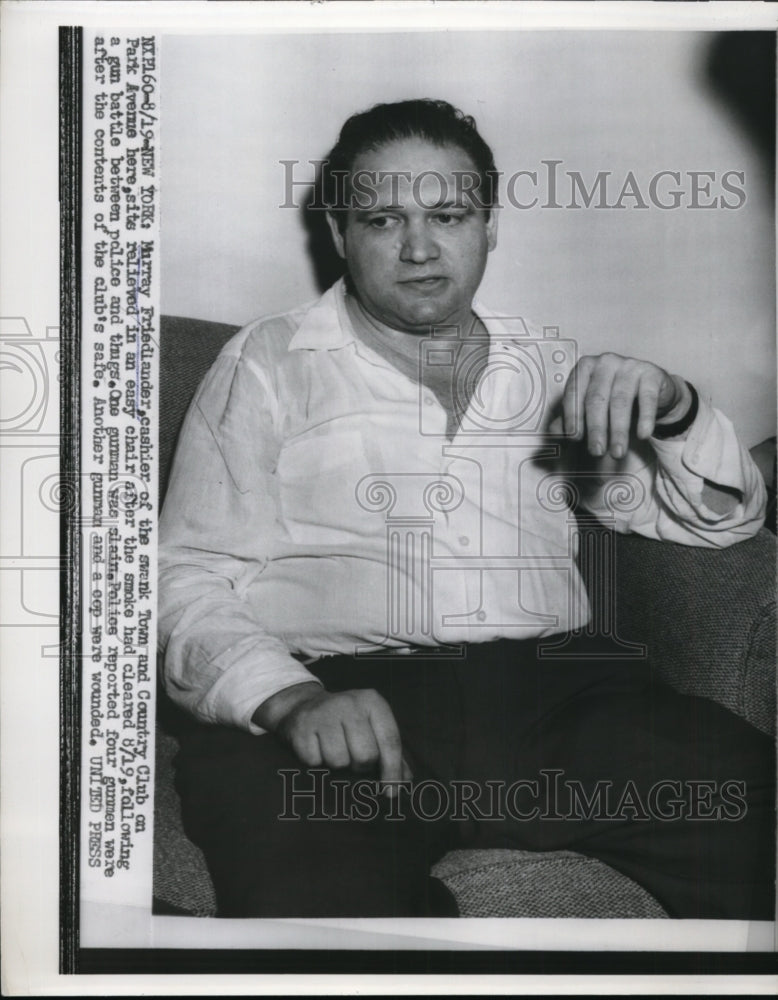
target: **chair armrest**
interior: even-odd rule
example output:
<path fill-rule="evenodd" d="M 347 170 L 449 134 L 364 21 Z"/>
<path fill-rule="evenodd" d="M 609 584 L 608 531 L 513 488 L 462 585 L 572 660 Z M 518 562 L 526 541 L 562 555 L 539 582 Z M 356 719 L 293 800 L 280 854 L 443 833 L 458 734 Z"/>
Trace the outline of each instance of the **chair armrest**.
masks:
<path fill-rule="evenodd" d="M 763 529 L 756 537 L 723 549 L 705 549 L 649 540 L 636 535 L 616 536 L 615 615 L 618 638 L 645 644 L 653 664 L 663 679 L 681 692 L 711 698 L 740 715 L 767 734 L 775 732 L 776 537 Z"/>

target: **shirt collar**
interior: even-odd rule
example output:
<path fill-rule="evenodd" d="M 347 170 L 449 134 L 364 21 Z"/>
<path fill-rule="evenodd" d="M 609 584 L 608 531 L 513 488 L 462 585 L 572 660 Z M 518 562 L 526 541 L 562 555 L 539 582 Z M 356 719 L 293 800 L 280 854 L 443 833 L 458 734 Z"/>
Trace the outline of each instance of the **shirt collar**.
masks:
<path fill-rule="evenodd" d="M 349 320 L 345 304 L 345 279 L 341 278 L 316 301 L 307 311 L 300 325 L 289 343 L 288 350 L 326 350 L 342 348 L 355 341 L 356 336 Z"/>
<path fill-rule="evenodd" d="M 340 278 L 306 312 L 303 319 L 288 345 L 288 350 L 327 350 L 338 349 L 356 342 L 357 338 L 349 317 L 345 301 L 345 278 Z M 484 323 L 490 335 L 495 332 L 495 321 L 499 322 L 500 317 L 488 311 L 476 297 L 473 302 L 473 311 Z"/>

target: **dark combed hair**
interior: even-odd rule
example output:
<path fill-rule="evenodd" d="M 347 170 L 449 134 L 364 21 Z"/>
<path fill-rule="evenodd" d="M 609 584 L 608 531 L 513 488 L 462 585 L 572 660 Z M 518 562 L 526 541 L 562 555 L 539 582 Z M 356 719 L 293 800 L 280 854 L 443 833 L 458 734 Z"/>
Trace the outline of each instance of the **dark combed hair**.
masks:
<path fill-rule="evenodd" d="M 419 138 L 441 147 L 452 146 L 464 151 L 472 160 L 479 178 L 477 193 L 480 204 L 491 210 L 497 199 L 498 176 L 492 151 L 477 130 L 474 118 L 465 114 L 446 101 L 425 98 L 392 103 L 383 103 L 350 117 L 343 126 L 337 142 L 328 155 L 322 170 L 322 193 L 325 204 L 334 212 L 341 230 L 345 224 L 345 207 L 339 194 L 343 189 L 342 178 L 350 173 L 359 154 L 395 141 Z"/>

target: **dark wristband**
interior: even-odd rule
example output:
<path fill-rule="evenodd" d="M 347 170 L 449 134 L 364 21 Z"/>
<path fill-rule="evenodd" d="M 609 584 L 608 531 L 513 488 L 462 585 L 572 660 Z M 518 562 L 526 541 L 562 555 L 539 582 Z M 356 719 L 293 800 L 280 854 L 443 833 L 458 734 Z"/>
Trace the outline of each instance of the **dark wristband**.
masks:
<path fill-rule="evenodd" d="M 652 436 L 658 439 L 665 439 L 677 436 L 683 433 L 690 428 L 697 416 L 699 407 L 699 397 L 693 385 L 687 381 L 685 383 L 690 391 L 691 397 L 691 402 L 687 412 L 681 419 L 669 424 L 663 424 L 655 423 Z"/>

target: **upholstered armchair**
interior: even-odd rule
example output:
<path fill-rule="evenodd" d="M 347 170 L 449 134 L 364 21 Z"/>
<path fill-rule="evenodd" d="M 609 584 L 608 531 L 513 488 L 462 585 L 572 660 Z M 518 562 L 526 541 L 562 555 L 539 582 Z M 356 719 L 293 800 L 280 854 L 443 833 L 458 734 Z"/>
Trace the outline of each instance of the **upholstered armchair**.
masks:
<path fill-rule="evenodd" d="M 631 536 L 611 535 L 613 575 L 620 582 L 614 600 L 613 636 L 645 646 L 660 676 L 679 690 L 716 700 L 769 734 L 775 730 L 775 536 L 763 529 L 756 538 L 723 550 L 698 549 Z M 462 916 L 495 917 L 664 917 L 662 907 L 643 888 L 600 862 L 572 852 L 537 853 L 511 850 L 458 850 L 446 855 L 434 871 L 456 896 Z M 202 854 L 186 837 L 174 784 L 176 713 L 160 690 L 157 730 L 154 881 L 155 912 L 209 917 L 215 913 L 214 893 Z M 161 487 L 163 495 L 178 431 L 194 389 L 236 327 L 175 317 L 161 318 L 160 437 Z"/>

